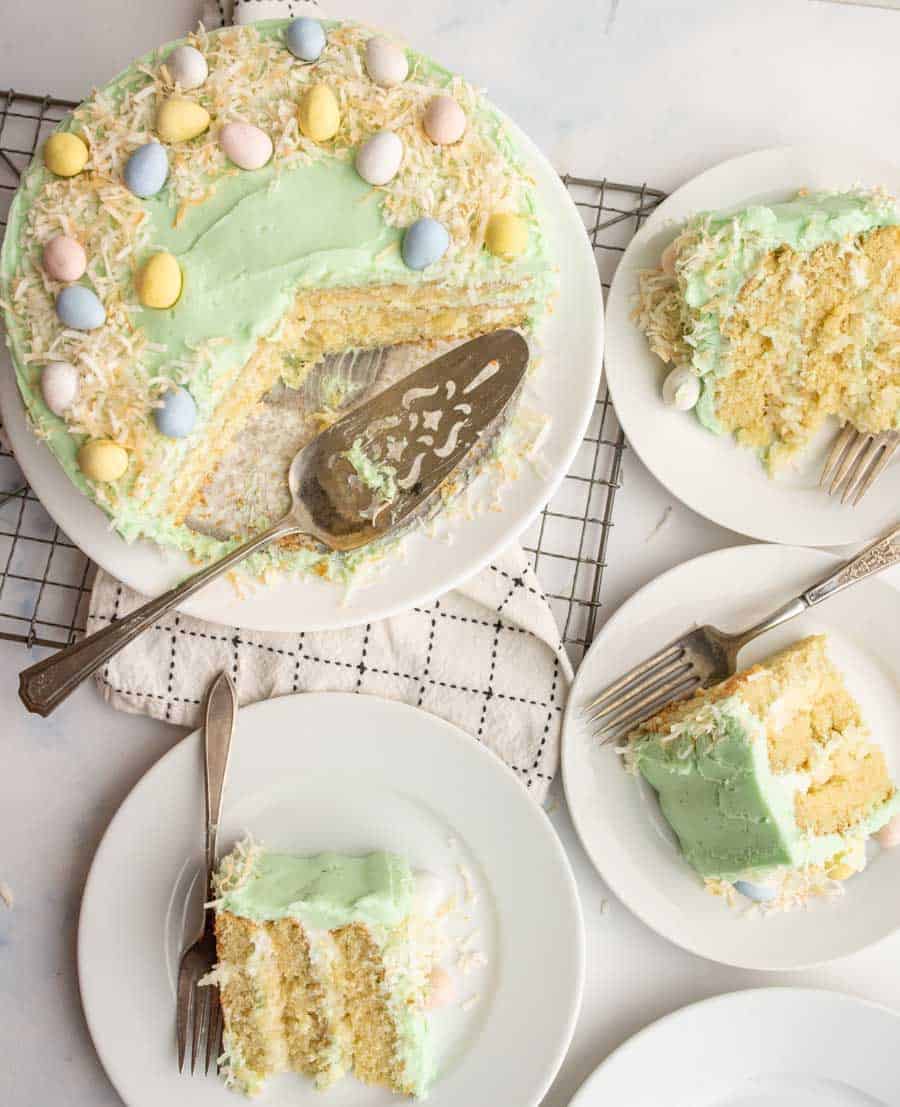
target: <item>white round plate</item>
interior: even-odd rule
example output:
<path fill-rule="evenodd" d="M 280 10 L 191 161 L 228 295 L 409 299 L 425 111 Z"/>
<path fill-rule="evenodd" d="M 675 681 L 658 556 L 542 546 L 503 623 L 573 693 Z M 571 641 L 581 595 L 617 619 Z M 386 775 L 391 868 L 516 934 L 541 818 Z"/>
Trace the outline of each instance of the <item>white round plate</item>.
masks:
<path fill-rule="evenodd" d="M 486 1102 L 538 1105 L 555 1075 L 570 1043 L 580 1005 L 584 967 L 584 934 L 578 895 L 569 863 L 548 819 L 501 760 L 458 729 L 415 708 L 369 696 L 321 692 L 267 701 L 240 711 L 227 783 L 220 841 L 223 850 L 247 832 L 271 848 L 297 852 L 393 850 L 450 881 L 472 917 L 464 933 L 478 932 L 473 947 L 487 954 L 487 966 L 459 979 L 461 1001 L 477 995 L 469 1011 L 465 1003 L 433 1014 L 440 1072 L 428 1099 L 430 1107 L 465 1107 Z M 189 901 L 198 904 L 203 822 L 201 740 L 197 732 L 180 743 L 141 779 L 114 817 L 95 856 L 84 893 L 78 933 L 78 970 L 83 1005 L 96 1050 L 113 1084 L 129 1107 L 234 1107 L 235 1098 L 215 1076 L 191 1078 L 177 1074 L 174 1043 L 175 979 Z M 273 1080 L 265 1096 L 266 1107 L 321 1107 L 322 1097 L 305 1078 L 288 1075 Z M 331 1107 L 383 1107 L 397 1098 L 347 1078 L 327 1093 Z M 477 896 L 468 898 L 461 865 Z"/>
<path fill-rule="evenodd" d="M 812 902 L 807 909 L 756 917 L 748 900 L 733 908 L 706 891 L 700 878 L 682 858 L 676 840 L 660 812 L 655 792 L 643 779 L 626 772 L 614 747 L 600 747 L 583 722 L 583 709 L 603 687 L 695 624 L 710 623 L 727 631 L 748 627 L 832 571 L 838 560 L 823 552 L 799 548 L 755 545 L 726 549 L 691 560 L 656 578 L 627 601 L 601 630 L 578 671 L 568 702 L 563 735 L 563 770 L 566 795 L 575 827 L 591 859 L 611 889 L 646 924 L 679 946 L 715 961 L 757 970 L 797 969 L 854 953 L 900 928 L 900 848 L 878 852 L 866 869 L 845 884 L 846 895 Z M 808 634 L 828 633 L 832 652 L 874 735 L 883 745 L 895 781 L 900 762 L 900 592 L 884 580 L 870 577 L 751 643 L 740 653 L 740 667 L 747 667 Z"/>
<path fill-rule="evenodd" d="M 610 1104 L 626 1104 L 630 1107 L 822 1107 L 899 1107 L 900 1083 L 897 1079 L 897 1057 L 900 1052 L 900 1016 L 887 1008 L 842 993 L 801 988 L 768 988 L 724 994 L 686 1007 L 657 1021 L 621 1045 L 590 1076 L 569 1107 L 606 1107 Z"/>
<path fill-rule="evenodd" d="M 674 239 L 687 218 L 703 210 L 738 208 L 750 203 L 786 200 L 803 187 L 818 190 L 882 185 L 900 196 L 900 167 L 859 151 L 824 146 L 801 146 L 764 150 L 728 161 L 691 180 L 662 203 L 632 240 L 618 268 L 608 299 L 605 361 L 608 385 L 621 423 L 632 446 L 656 478 L 688 507 L 722 526 L 761 540 L 815 546 L 839 545 L 873 538 L 894 522 L 900 494 L 900 458 L 896 458 L 858 506 L 842 505 L 818 487 L 818 479 L 838 423 L 831 421 L 800 459 L 798 467 L 770 480 L 753 450 L 738 447 L 730 436 L 717 436 L 704 429 L 692 414 L 676 412 L 662 404 L 660 388 L 666 371 L 631 318 L 640 269 L 655 267 L 665 246 Z"/>
<path fill-rule="evenodd" d="M 579 447 L 594 406 L 601 375 L 603 335 L 602 292 L 592 250 L 578 212 L 555 171 L 533 143 L 508 120 L 529 161 L 544 208 L 550 249 L 559 269 L 559 299 L 540 336 L 543 363 L 528 381 L 522 403 L 549 416 L 550 422 L 541 449 L 540 466 L 523 465 L 518 479 L 502 489 L 503 511 L 484 511 L 470 519 L 461 512 L 441 522 L 442 541 L 418 532 L 406 539 L 405 554 L 388 558 L 369 581 L 350 590 L 316 577 L 283 577 L 260 587 L 248 582 L 240 595 L 228 579 L 214 582 L 180 606 L 184 612 L 217 623 L 258 630 L 285 631 L 332 629 L 381 619 L 442 594 L 478 571 L 525 529 L 565 476 Z M 145 540 L 128 545 L 110 526 L 109 517 L 76 490 L 49 450 L 31 431 L 5 349 L 0 370 L 0 412 L 17 459 L 29 483 L 57 524 L 90 558 L 120 580 L 148 596 L 160 594 L 196 570 L 185 555 Z"/>

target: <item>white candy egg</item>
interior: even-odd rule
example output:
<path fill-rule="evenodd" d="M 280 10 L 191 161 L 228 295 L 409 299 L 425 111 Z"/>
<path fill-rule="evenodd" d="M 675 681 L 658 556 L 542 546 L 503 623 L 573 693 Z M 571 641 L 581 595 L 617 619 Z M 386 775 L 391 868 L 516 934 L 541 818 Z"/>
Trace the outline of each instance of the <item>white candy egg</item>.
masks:
<path fill-rule="evenodd" d="M 403 156 L 404 148 L 401 140 L 395 133 L 384 129 L 367 139 L 358 150 L 355 161 L 355 167 L 360 177 L 371 185 L 379 186 L 387 184 L 398 172 Z"/>
<path fill-rule="evenodd" d="M 429 917 L 434 916 L 447 898 L 447 893 L 443 883 L 437 875 L 428 870 L 417 870 L 414 875 L 415 884 L 414 891 L 414 903 L 417 913 Z"/>
<path fill-rule="evenodd" d="M 208 66 L 204 55 L 194 47 L 189 45 L 182 45 L 175 48 L 166 59 L 165 64 L 172 81 L 176 83 L 184 90 L 196 88 L 204 83 L 208 75 Z"/>
<path fill-rule="evenodd" d="M 251 124 L 232 122 L 224 125 L 219 132 L 219 142 L 224 153 L 238 167 L 245 170 L 255 170 L 261 168 L 270 160 L 273 150 L 272 140 L 263 130 Z"/>
<path fill-rule="evenodd" d="M 57 416 L 63 416 L 77 398 L 80 384 L 78 371 L 70 362 L 56 361 L 47 364 L 41 372 L 40 385 L 43 398 L 48 408 Z"/>
<path fill-rule="evenodd" d="M 367 41 L 365 56 L 366 69 L 373 82 L 383 87 L 393 87 L 403 82 L 408 74 L 408 63 L 406 55 L 402 49 L 385 37 L 375 36 Z"/>
<path fill-rule="evenodd" d="M 679 411 L 687 411 L 693 408 L 698 402 L 701 392 L 700 378 L 687 366 L 677 366 L 666 377 L 662 387 L 662 394 L 665 404 Z"/>
<path fill-rule="evenodd" d="M 892 848 L 900 844 L 900 814 L 893 817 L 875 836 L 876 840 L 882 848 Z"/>
<path fill-rule="evenodd" d="M 456 986 L 450 975 L 443 969 L 435 966 L 430 975 L 428 997 L 426 1003 L 427 1009 L 431 1010 L 447 1006 L 456 999 Z"/>

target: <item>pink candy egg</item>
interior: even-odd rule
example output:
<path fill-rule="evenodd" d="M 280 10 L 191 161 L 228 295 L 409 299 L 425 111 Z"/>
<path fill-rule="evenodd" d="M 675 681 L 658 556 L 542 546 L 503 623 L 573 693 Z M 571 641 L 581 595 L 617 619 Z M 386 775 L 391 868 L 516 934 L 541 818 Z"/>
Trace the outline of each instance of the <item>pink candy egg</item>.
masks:
<path fill-rule="evenodd" d="M 456 999 L 456 988 L 452 978 L 445 970 L 439 967 L 435 967 L 430 974 L 428 998 L 426 1004 L 427 1009 L 431 1010 L 447 1006 Z"/>
<path fill-rule="evenodd" d="M 466 129 L 466 116 L 459 104 L 449 95 L 440 95 L 432 98 L 427 105 L 423 119 L 423 124 L 426 134 L 435 144 L 444 145 L 453 144 L 461 139 Z"/>
<path fill-rule="evenodd" d="M 900 844 L 900 814 L 893 817 L 875 836 L 876 841 L 884 848 L 892 848 Z"/>
<path fill-rule="evenodd" d="M 224 153 L 235 165 L 245 170 L 255 170 L 261 168 L 270 160 L 273 150 L 273 145 L 269 136 L 259 128 L 249 123 L 226 123 L 219 132 L 219 143 Z"/>
<path fill-rule="evenodd" d="M 677 239 L 666 247 L 661 256 L 660 263 L 660 267 L 667 276 L 675 276 L 675 263 L 677 255 Z"/>
<path fill-rule="evenodd" d="M 78 280 L 85 273 L 87 262 L 85 250 L 77 240 L 65 235 L 59 235 L 46 242 L 43 251 L 43 268 L 50 278 L 57 281 L 70 282 Z"/>

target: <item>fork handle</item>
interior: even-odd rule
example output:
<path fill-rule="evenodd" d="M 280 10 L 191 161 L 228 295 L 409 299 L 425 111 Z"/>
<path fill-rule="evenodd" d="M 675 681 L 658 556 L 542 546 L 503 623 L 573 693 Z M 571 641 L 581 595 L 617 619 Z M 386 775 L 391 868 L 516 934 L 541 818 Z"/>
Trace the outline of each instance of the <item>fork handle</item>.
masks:
<path fill-rule="evenodd" d="M 808 606 L 814 606 L 845 588 L 894 565 L 900 564 L 900 524 L 836 570 L 804 592 L 801 597 Z"/>
<path fill-rule="evenodd" d="M 295 532 L 297 528 L 281 520 L 275 524 L 164 594 L 149 601 L 131 613 L 22 671 L 19 680 L 19 697 L 29 711 L 46 717 L 76 689 L 83 681 L 146 629 L 175 606 L 246 557 L 283 535 Z"/>
<path fill-rule="evenodd" d="M 760 635 L 788 620 L 802 614 L 811 607 L 817 605 L 845 588 L 900 562 L 900 526 L 896 526 L 891 532 L 877 540 L 850 560 L 758 623 L 741 633 L 731 636 L 727 648 L 736 655 L 743 646 Z"/>

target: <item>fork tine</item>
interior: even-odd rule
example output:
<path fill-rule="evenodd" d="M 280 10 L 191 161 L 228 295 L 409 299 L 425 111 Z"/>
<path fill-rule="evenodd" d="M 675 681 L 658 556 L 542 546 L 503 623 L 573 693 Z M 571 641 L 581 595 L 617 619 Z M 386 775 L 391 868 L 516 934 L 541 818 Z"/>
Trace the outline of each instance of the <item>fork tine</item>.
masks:
<path fill-rule="evenodd" d="M 674 701 L 685 697 L 700 685 L 700 677 L 693 672 L 667 684 L 656 690 L 653 695 L 632 706 L 629 711 L 603 723 L 595 730 L 595 734 L 604 733 L 618 737 L 632 729 Z"/>
<path fill-rule="evenodd" d="M 188 1029 L 193 1027 L 193 1002 L 194 998 L 193 979 L 190 973 L 180 968 L 177 987 L 176 1024 L 176 1035 L 179 1073 L 183 1072 L 186 1053 Z"/>
<path fill-rule="evenodd" d="M 856 488 L 851 505 L 856 506 L 887 466 L 900 444 L 900 435 L 892 432 L 878 437 L 883 440 L 879 445 L 883 447 L 881 454 L 875 460 L 867 474 L 861 474 L 856 483 Z"/>
<path fill-rule="evenodd" d="M 218 1045 L 221 1029 L 221 1007 L 218 986 L 208 984 L 207 988 L 210 993 L 210 1012 L 207 1036 L 205 1064 L 205 1073 L 209 1073 L 211 1060 L 218 1058 L 219 1050 Z"/>
<path fill-rule="evenodd" d="M 858 432 L 856 438 L 851 442 L 841 460 L 828 490 L 830 495 L 835 495 L 847 476 L 855 470 L 859 457 L 867 449 L 872 437 Z"/>
<path fill-rule="evenodd" d="M 645 698 L 655 686 L 671 679 L 683 672 L 690 672 L 691 663 L 680 656 L 662 666 L 650 671 L 624 692 L 611 701 L 607 699 L 600 709 L 594 708 L 588 713 L 588 721 L 595 722 L 605 715 L 625 710 L 635 698 Z"/>
<path fill-rule="evenodd" d="M 208 1028 L 210 1001 L 210 990 L 207 986 L 202 987 L 202 998 L 198 993 L 199 985 L 195 983 L 194 990 L 194 1007 L 195 1013 L 192 1040 L 191 1071 L 194 1075 L 197 1058 L 202 1054 L 206 1039 Z M 199 1015 L 196 1013 L 199 1006 Z"/>
<path fill-rule="evenodd" d="M 820 487 L 826 487 L 829 477 L 839 461 L 845 450 L 856 434 L 856 430 L 850 423 L 846 423 L 836 438 L 823 468 L 819 481 Z"/>
<path fill-rule="evenodd" d="M 679 642 L 675 642 L 664 648 L 636 666 L 608 686 L 592 701 L 586 705 L 585 711 L 595 709 L 610 697 L 615 695 L 646 674 L 672 658 L 683 648 Z"/>
<path fill-rule="evenodd" d="M 855 463 L 847 475 L 840 503 L 846 503 L 857 486 L 866 474 L 881 448 L 880 436 L 870 436 L 865 436 L 865 448 L 857 455 Z"/>

